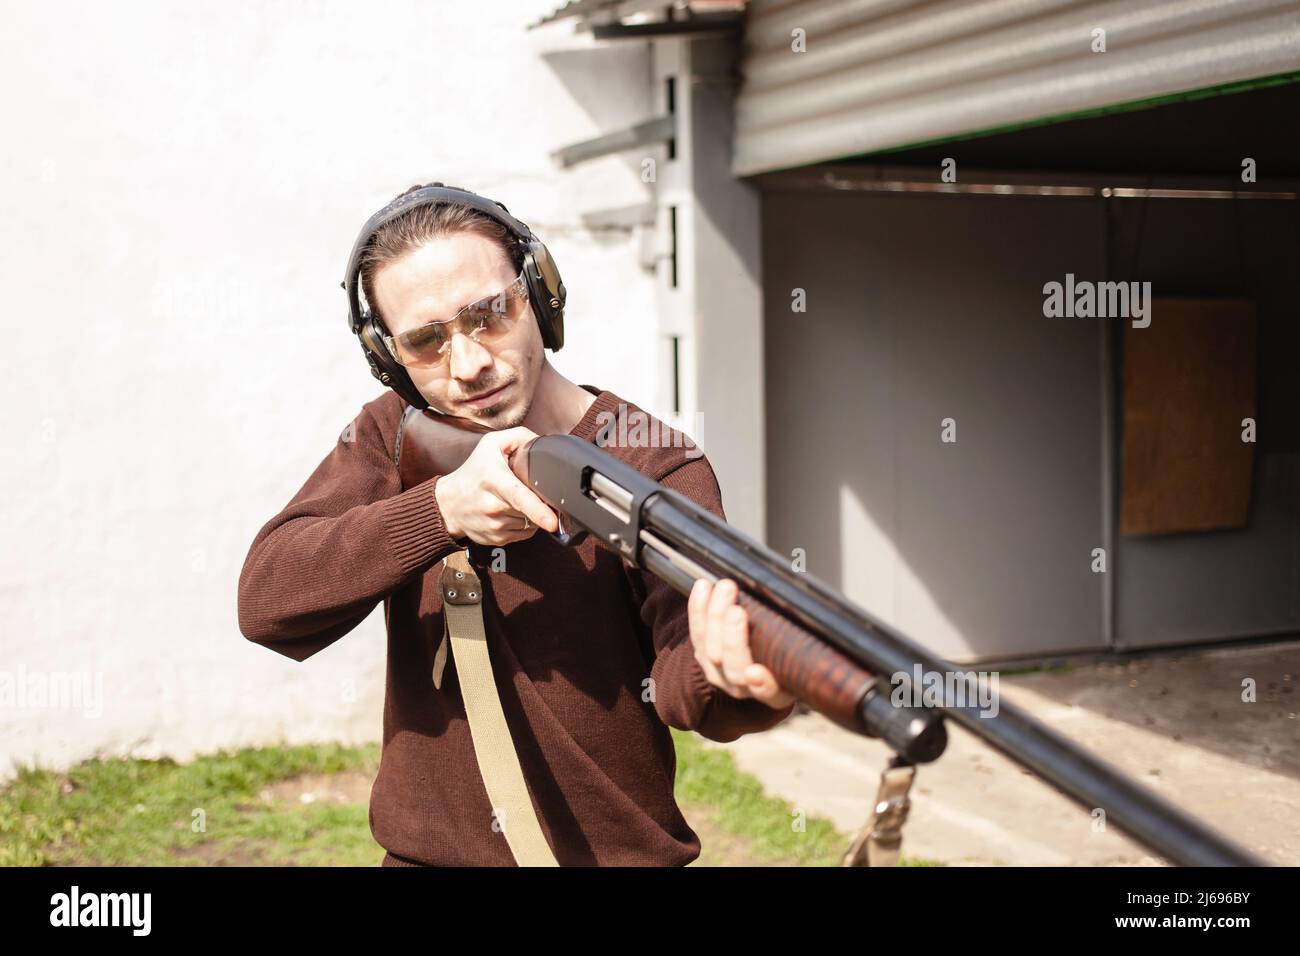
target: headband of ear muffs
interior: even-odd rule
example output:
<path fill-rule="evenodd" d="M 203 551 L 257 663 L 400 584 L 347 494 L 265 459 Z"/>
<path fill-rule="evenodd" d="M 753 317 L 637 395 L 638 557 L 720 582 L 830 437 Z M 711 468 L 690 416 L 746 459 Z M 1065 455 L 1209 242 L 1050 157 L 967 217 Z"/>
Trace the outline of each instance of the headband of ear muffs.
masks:
<path fill-rule="evenodd" d="M 545 245 L 534 236 L 527 225 L 511 215 L 503 204 L 467 190 L 435 182 L 397 198 L 369 218 L 354 243 L 342 286 L 348 298 L 350 330 L 357 335 L 373 376 L 383 384 L 390 387 L 416 409 L 434 411 L 416 387 L 406 370 L 389 351 L 383 340 L 384 327 L 371 308 L 362 309 L 359 292 L 361 260 L 372 238 L 380 228 L 412 209 L 422 205 L 451 202 L 468 205 L 503 223 L 515 238 L 522 253 L 523 267 L 529 298 L 545 347 L 557 352 L 563 346 L 563 319 L 566 291 L 555 263 Z"/>

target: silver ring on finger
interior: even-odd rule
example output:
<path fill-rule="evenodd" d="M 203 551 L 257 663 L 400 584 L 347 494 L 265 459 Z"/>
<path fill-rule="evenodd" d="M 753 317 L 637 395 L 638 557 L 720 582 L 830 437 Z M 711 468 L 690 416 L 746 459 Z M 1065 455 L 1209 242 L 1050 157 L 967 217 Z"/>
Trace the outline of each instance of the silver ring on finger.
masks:
<path fill-rule="evenodd" d="M 529 518 L 525 514 L 524 521 L 523 530 L 527 530 L 531 527 L 531 523 Z"/>

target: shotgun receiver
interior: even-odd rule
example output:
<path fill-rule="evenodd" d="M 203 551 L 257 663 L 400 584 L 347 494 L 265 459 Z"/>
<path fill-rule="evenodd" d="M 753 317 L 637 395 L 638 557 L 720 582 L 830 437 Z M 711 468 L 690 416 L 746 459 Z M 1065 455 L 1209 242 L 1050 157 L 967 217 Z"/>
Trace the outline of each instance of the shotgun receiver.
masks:
<path fill-rule="evenodd" d="M 629 563 L 652 573 L 685 595 L 699 578 L 734 580 L 749 621 L 752 659 L 768 668 L 782 687 L 843 727 L 885 740 L 906 764 L 936 760 L 946 746 L 945 718 L 951 718 L 998 750 L 1052 784 L 1089 811 L 1103 807 L 1110 822 L 1165 858 L 1184 865 L 1263 865 L 1263 861 L 1004 699 L 990 715 L 981 692 L 956 700 L 939 696 L 924 675 L 973 675 L 936 656 L 851 603 L 811 575 L 793 571 L 785 557 L 746 536 L 678 492 L 665 487 L 590 442 L 571 435 L 545 435 L 532 440 L 515 455 L 510 467 L 560 518 L 560 530 L 552 535 L 560 545 L 577 544 L 588 535 Z M 407 409 L 394 453 L 404 488 L 458 468 L 487 429 L 468 421 Z"/>

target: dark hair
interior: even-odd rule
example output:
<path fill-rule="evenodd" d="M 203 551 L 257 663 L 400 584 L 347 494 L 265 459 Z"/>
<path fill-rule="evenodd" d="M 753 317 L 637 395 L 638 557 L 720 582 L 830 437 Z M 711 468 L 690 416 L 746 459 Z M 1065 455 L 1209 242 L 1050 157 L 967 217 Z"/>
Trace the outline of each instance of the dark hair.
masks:
<path fill-rule="evenodd" d="M 362 255 L 360 269 L 362 290 L 373 314 L 383 322 L 374 291 L 375 276 L 380 269 L 434 238 L 468 232 L 475 233 L 495 242 L 516 271 L 523 268 L 523 250 L 514 235 L 503 223 L 478 209 L 460 202 L 448 201 L 416 206 L 381 227 L 370 240 Z M 413 185 L 394 199 L 407 195 L 426 186 Z"/>

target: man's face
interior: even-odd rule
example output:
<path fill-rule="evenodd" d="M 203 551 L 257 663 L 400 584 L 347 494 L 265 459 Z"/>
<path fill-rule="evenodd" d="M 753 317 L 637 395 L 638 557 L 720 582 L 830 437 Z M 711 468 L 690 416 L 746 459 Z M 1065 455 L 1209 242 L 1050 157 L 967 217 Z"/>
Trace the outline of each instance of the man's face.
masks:
<path fill-rule="evenodd" d="M 513 428 L 526 420 L 545 359 L 541 336 L 530 306 L 525 302 L 519 320 L 491 343 L 481 343 L 465 333 L 452 335 L 446 360 L 435 368 L 407 368 L 416 387 L 435 409 L 451 415 L 471 419 L 495 429 Z M 449 320 L 465 305 L 496 294 L 513 282 L 517 274 L 499 245 L 477 233 L 460 233 L 430 241 L 377 271 L 373 282 L 376 304 L 388 330 L 393 337 L 432 322 Z"/>

